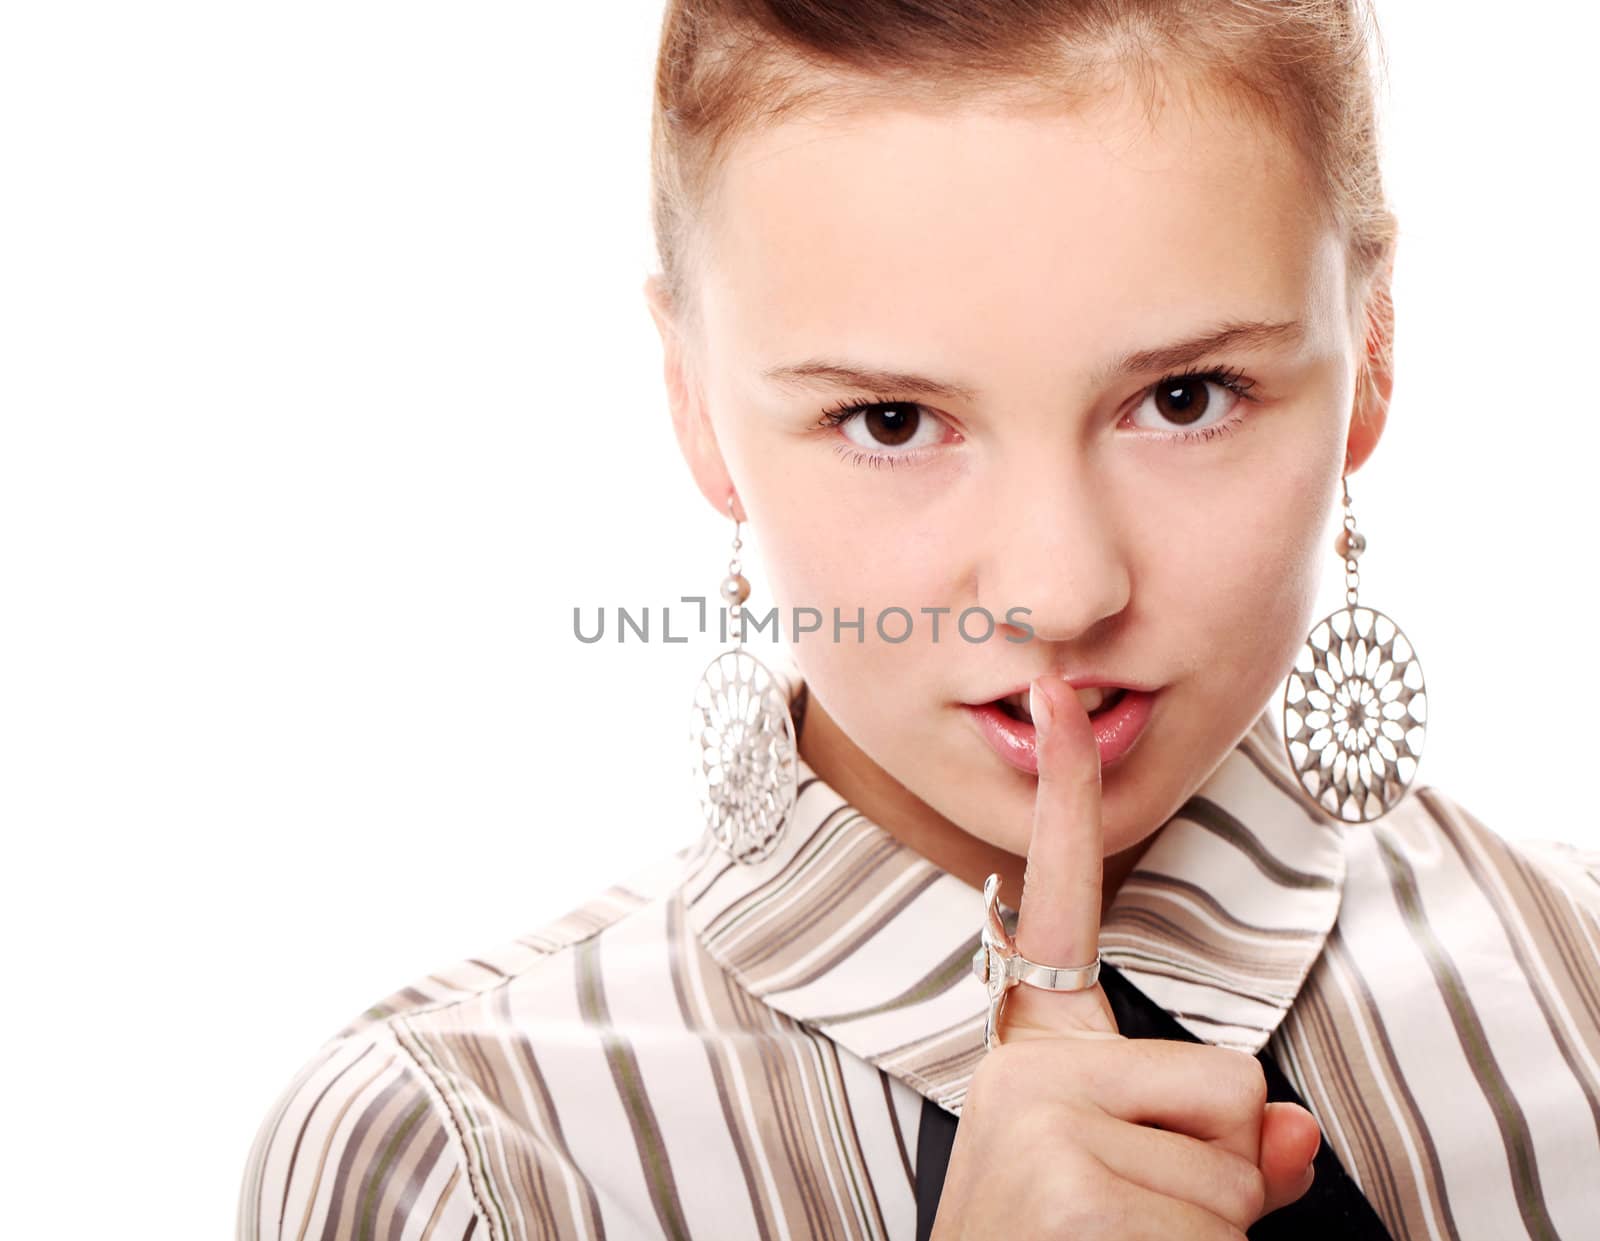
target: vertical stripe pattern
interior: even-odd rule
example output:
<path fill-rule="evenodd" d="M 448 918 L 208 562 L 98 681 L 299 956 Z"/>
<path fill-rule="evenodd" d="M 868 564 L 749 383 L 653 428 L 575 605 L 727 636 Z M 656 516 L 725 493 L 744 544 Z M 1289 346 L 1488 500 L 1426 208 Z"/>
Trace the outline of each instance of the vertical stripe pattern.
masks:
<path fill-rule="evenodd" d="M 982 1052 L 985 993 L 970 972 L 982 899 L 857 812 L 803 762 L 796 809 L 778 848 L 758 865 L 736 865 L 705 835 L 545 927 L 413 983 L 363 1012 L 309 1061 L 262 1120 L 240 1184 L 240 1241 L 630 1238 L 913 1238 L 919 1109 L 926 1098 L 958 1115 Z M 1269 710 L 1161 829 L 1106 911 L 1101 955 L 1198 1038 L 1246 1053 L 1269 1050 L 1317 1117 L 1329 1142 L 1396 1239 L 1586 1237 L 1600 1214 L 1600 856 L 1556 841 L 1503 840 L 1440 790 L 1424 784 L 1374 824 L 1334 822 L 1298 794 Z"/>

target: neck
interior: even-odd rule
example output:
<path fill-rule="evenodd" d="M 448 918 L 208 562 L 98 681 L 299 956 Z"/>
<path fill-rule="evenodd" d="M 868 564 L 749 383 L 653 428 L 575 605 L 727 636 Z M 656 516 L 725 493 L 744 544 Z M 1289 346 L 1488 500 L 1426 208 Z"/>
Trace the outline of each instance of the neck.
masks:
<path fill-rule="evenodd" d="M 989 873 L 999 873 L 1005 901 L 1015 909 L 1021 896 L 1026 859 L 977 838 L 931 808 L 862 751 L 809 691 L 798 741 L 799 753 L 815 773 L 861 814 L 931 862 L 980 892 Z M 1153 836 L 1122 852 L 1106 857 L 1102 883 L 1102 919 L 1126 876 L 1133 870 Z"/>

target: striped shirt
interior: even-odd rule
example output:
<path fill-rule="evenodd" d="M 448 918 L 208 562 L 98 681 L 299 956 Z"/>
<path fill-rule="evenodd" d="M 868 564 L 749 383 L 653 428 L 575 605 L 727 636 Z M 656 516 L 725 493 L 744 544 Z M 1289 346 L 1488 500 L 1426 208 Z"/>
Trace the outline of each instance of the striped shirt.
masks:
<path fill-rule="evenodd" d="M 857 813 L 801 760 L 798 802 L 779 848 L 759 865 L 736 865 L 705 835 L 548 926 L 400 991 L 354 1020 L 307 1063 L 262 1122 L 245 1170 L 239 1207 L 239 1241 L 585 1238 L 913 1238 L 919 1112 L 927 1099 L 957 1116 L 980 1056 L 987 996 L 969 968 L 979 935 L 982 895 Z M 1156 836 L 1105 912 L 1101 956 L 1190 1032 L 1212 1044 L 1272 1055 L 1319 1121 L 1332 1148 L 1395 1238 L 1571 1238 L 1600 1236 L 1600 854 L 1556 842 L 1507 843 L 1438 789 L 1421 784 L 1378 822 L 1350 825 L 1325 816 L 1297 793 L 1270 708 Z"/>

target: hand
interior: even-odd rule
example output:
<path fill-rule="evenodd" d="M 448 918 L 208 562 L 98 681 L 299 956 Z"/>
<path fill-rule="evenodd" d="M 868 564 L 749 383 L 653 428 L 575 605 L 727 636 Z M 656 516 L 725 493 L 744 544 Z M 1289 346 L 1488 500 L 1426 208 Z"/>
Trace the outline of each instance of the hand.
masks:
<path fill-rule="evenodd" d="M 1117 1031 L 1113 1009 L 1100 985 L 1078 992 L 1051 992 L 1019 983 L 1005 995 L 996 1032 L 1001 1044 L 986 1054 L 970 1082 L 932 1235 L 934 1241 L 965 1241 L 969 1238 L 1184 1238 L 1244 1241 L 1246 1229 L 1261 1216 L 1300 1197 L 1310 1187 L 1321 1130 L 1309 1112 L 1294 1103 L 1267 1102 L 1265 1076 L 1255 1056 L 1202 1043 L 1126 1038 Z M 1039 784 L 1015 939 L 1019 953 L 1054 966 L 1092 962 L 1098 950 L 1104 857 L 1099 750 L 1088 714 L 1064 679 L 1051 675 L 1037 679 L 1030 694 L 1038 745 Z"/>

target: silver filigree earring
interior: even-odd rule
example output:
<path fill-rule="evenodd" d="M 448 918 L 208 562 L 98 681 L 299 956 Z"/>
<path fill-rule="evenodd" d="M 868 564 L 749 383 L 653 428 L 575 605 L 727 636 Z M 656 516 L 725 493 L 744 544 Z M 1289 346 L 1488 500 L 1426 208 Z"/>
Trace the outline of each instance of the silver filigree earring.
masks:
<path fill-rule="evenodd" d="M 1346 607 L 1323 618 L 1310 632 L 1285 686 L 1283 708 L 1284 744 L 1299 785 L 1320 807 L 1348 822 L 1368 822 L 1382 817 L 1403 799 L 1416 773 L 1426 733 L 1427 703 L 1422 668 L 1413 648 L 1399 627 L 1384 613 L 1358 605 L 1358 562 L 1367 540 L 1356 530 L 1347 478 L 1343 480 L 1344 527 L 1335 544 L 1346 568 Z"/>
<path fill-rule="evenodd" d="M 719 845 L 737 862 L 753 865 L 769 855 L 780 840 L 795 803 L 797 787 L 796 734 L 787 694 L 774 674 L 744 647 L 745 604 L 751 589 L 741 572 L 739 522 L 734 512 L 734 496 L 730 494 L 727 507 L 735 522 L 732 557 L 720 591 L 734 628 L 735 645 L 717 656 L 704 670 L 694 696 L 691 735 L 694 774 L 707 827 Z"/>

